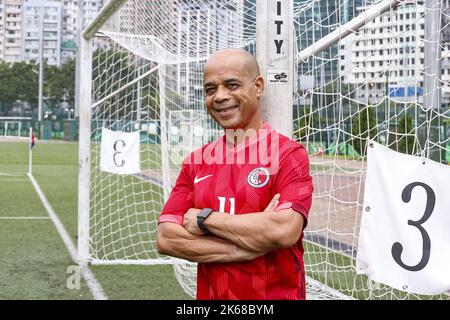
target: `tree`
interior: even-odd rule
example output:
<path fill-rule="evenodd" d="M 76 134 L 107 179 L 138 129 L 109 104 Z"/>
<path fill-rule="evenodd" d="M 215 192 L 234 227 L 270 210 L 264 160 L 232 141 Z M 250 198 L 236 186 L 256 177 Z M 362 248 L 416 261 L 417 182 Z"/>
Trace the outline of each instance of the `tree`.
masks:
<path fill-rule="evenodd" d="M 68 94 L 67 98 L 68 98 L 67 102 L 74 107 L 75 101 L 75 60 L 73 59 L 68 60 L 58 68 L 54 66 L 46 65 L 44 74 L 45 76 L 45 96 L 51 103 L 55 105 L 59 103 L 64 95 Z"/>
<path fill-rule="evenodd" d="M 351 130 L 353 147 L 359 154 L 364 155 L 365 153 L 365 147 L 367 138 L 374 138 L 378 133 L 375 108 L 370 106 L 366 106 L 360 110 L 356 115 L 352 117 L 352 122 L 353 124 Z"/>
<path fill-rule="evenodd" d="M 31 105 L 37 105 L 38 96 L 38 66 L 33 63 L 18 62 L 14 64 L 2 62 L 0 64 L 0 91 L 1 103 L 8 105 L 12 104 L 18 100 L 29 103 Z"/>
<path fill-rule="evenodd" d="M 11 78 L 11 64 L 4 62 L 0 62 L 0 108 L 2 108 L 0 111 L 7 111 L 3 109 L 6 109 L 7 105 L 12 104 L 15 100 L 14 94 L 11 91 L 9 87 L 9 82 Z"/>

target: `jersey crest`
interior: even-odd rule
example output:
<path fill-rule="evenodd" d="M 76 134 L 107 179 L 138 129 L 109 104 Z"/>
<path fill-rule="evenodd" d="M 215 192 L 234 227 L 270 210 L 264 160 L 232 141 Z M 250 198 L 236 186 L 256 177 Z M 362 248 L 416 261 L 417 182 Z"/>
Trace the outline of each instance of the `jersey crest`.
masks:
<path fill-rule="evenodd" d="M 268 169 L 261 167 L 255 169 L 250 172 L 247 178 L 247 181 L 249 185 L 255 188 L 260 188 L 266 186 L 269 181 L 270 176 L 269 173 Z"/>

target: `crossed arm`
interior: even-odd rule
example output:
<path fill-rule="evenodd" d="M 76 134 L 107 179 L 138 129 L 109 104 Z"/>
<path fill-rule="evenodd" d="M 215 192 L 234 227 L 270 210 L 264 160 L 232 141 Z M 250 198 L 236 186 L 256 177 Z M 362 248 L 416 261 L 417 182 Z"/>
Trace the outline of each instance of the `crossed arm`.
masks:
<path fill-rule="evenodd" d="M 304 217 L 291 209 L 274 211 L 278 203 L 279 195 L 276 195 L 264 211 L 242 215 L 233 215 L 217 212 L 213 212 L 205 221 L 205 225 L 212 235 L 206 235 L 198 228 L 196 218 L 199 209 L 191 208 L 184 216 L 183 226 L 167 222 L 159 224 L 157 241 L 158 249 L 160 253 L 178 257 L 191 261 L 200 262 L 235 262 L 251 260 L 266 253 L 278 248 L 289 247 L 296 243 L 303 229 Z"/>
<path fill-rule="evenodd" d="M 174 223 L 167 222 L 159 224 L 158 228 L 157 243 L 159 253 L 173 256 L 195 262 L 213 262 L 220 263 L 244 261 L 251 260 L 263 254 L 245 249 L 227 240 L 212 236 L 204 236 L 191 234 L 182 226 Z"/>

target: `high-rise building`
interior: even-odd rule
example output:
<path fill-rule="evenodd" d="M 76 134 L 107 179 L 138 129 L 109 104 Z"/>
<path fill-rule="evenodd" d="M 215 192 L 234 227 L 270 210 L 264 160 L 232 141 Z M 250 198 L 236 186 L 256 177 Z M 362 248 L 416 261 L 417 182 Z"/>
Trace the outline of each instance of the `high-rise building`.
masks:
<path fill-rule="evenodd" d="M 83 28 L 89 24 L 100 10 L 106 0 L 62 0 L 62 20 L 61 43 L 61 59 L 63 63 L 69 59 L 76 57 L 78 38 L 79 33 L 81 32 L 79 24 L 79 18 L 80 14 L 79 5 L 79 1 L 83 1 L 83 21 L 82 26 Z"/>
<path fill-rule="evenodd" d="M 106 0 L 43 0 L 39 1 L 33 0 L 0 0 L 0 60 L 12 62 L 25 60 L 26 61 L 37 60 L 39 53 L 38 46 L 36 44 L 38 33 L 44 34 L 44 54 L 50 64 L 58 64 L 63 63 L 70 58 L 75 58 L 77 50 L 78 35 L 81 31 L 78 22 L 78 18 L 80 14 L 78 5 L 79 1 L 83 1 L 83 28 L 92 21 L 100 10 Z M 40 6 L 45 6 L 44 21 L 41 29 L 39 11 Z M 25 21 L 24 14 L 28 15 Z"/>
<path fill-rule="evenodd" d="M 4 0 L 0 0 L 0 61 L 4 60 L 4 30 L 5 26 L 4 23 L 5 19 L 4 15 L 5 11 L 5 2 Z"/>
<path fill-rule="evenodd" d="M 0 0 L 0 59 L 9 62 L 21 61 L 22 29 L 22 14 L 23 0 Z"/>
<path fill-rule="evenodd" d="M 61 61 L 60 56 L 61 48 L 60 44 L 61 36 L 61 3 L 56 1 L 38 0 L 26 0 L 23 9 L 23 24 L 22 47 L 22 60 L 27 62 L 34 61 L 39 62 L 40 56 L 40 50 L 42 50 L 43 59 L 50 65 L 55 65 L 59 66 Z"/>
<path fill-rule="evenodd" d="M 386 96 L 394 97 L 396 101 L 412 102 L 417 100 L 421 101 L 424 91 L 424 42 L 425 30 L 424 7 L 411 3 L 399 7 L 376 18 L 368 23 L 357 32 L 342 40 L 339 45 L 340 65 L 340 74 L 342 82 L 350 84 L 355 88 L 355 99 L 363 103 L 375 104 Z M 442 31 L 443 37 L 442 50 L 441 54 L 443 58 L 441 77 L 442 81 L 447 81 L 450 77 L 448 60 L 450 43 L 445 42 L 446 29 Z M 448 89 L 444 87 L 442 93 L 443 101 L 449 100 L 450 95 Z"/>
<path fill-rule="evenodd" d="M 232 2 L 224 3 L 221 1 L 216 0 L 212 1 L 199 1 L 194 4 L 190 1 L 180 1 L 180 5 L 178 9 L 177 36 L 179 43 L 184 43 L 188 44 L 185 48 L 181 47 L 178 54 L 182 56 L 194 58 L 204 58 L 222 48 L 242 46 L 244 41 L 244 4 L 243 0 L 236 0 Z M 192 78 L 197 74 L 201 74 L 203 66 L 199 64 L 192 63 L 178 69 L 177 82 L 178 86 L 177 91 L 183 94 L 186 98 L 186 103 L 191 106 L 196 103 L 203 104 L 200 98 L 203 94 L 203 88 L 202 81 Z"/>

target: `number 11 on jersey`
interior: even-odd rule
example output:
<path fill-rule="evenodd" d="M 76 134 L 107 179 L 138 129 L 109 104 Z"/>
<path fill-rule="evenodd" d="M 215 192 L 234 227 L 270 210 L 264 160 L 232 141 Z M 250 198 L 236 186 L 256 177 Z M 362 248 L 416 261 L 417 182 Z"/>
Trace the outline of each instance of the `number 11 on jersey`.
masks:
<path fill-rule="evenodd" d="M 219 212 L 227 212 L 225 211 L 226 199 L 228 198 L 224 197 L 220 197 L 220 195 L 218 198 L 220 203 Z M 230 208 L 230 214 L 233 215 L 235 214 L 235 198 L 229 198 Z"/>

